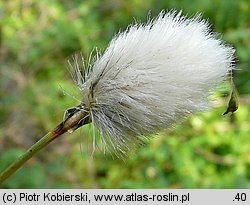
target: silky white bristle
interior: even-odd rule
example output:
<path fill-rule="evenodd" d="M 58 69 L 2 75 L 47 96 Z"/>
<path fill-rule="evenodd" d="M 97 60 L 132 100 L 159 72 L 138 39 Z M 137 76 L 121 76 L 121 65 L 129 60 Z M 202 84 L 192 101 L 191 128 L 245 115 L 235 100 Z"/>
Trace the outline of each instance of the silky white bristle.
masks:
<path fill-rule="evenodd" d="M 86 63 L 81 55 L 75 55 L 70 64 L 72 76 L 83 96 L 82 103 L 89 112 L 93 124 L 98 130 L 104 148 L 109 148 L 117 154 L 125 152 L 138 143 L 142 137 L 146 137 L 163 129 L 182 119 L 189 114 L 208 108 L 207 99 L 211 92 L 225 77 L 233 67 L 232 63 L 234 51 L 233 47 L 227 46 L 210 31 L 208 22 L 201 19 L 199 14 L 189 20 L 179 12 L 171 12 L 161 12 L 158 17 L 145 24 L 136 24 L 128 27 L 126 31 L 115 36 L 103 54 L 99 54 L 93 59 Z"/>

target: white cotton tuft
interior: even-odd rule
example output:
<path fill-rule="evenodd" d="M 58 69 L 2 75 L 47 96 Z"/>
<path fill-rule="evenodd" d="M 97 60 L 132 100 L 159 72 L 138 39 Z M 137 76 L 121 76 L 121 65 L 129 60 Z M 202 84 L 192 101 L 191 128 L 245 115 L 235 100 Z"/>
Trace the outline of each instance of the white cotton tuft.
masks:
<path fill-rule="evenodd" d="M 92 122 L 99 132 L 103 147 L 113 150 L 117 154 L 125 152 L 138 143 L 142 137 L 146 137 L 163 129 L 182 119 L 189 114 L 204 110 L 208 107 L 207 98 L 215 88 L 233 68 L 233 59 L 234 49 L 226 45 L 211 32 L 209 24 L 198 16 L 188 19 L 179 12 L 161 12 L 158 17 L 145 24 L 136 24 L 129 27 L 123 32 L 114 37 L 103 55 L 98 54 L 91 62 L 84 61 L 81 55 L 75 55 L 71 64 L 71 73 L 83 96 L 82 104 L 89 114 Z"/>

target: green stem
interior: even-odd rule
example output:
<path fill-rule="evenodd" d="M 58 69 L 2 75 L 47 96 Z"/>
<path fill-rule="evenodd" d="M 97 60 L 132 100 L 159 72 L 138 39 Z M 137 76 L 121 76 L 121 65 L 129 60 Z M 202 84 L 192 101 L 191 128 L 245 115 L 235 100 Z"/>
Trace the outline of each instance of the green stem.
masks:
<path fill-rule="evenodd" d="M 77 123 L 78 122 L 85 117 L 86 113 L 84 111 L 80 111 L 68 119 L 64 122 L 60 123 L 59 125 L 50 132 L 48 133 L 38 141 L 32 146 L 21 156 L 8 167 L 1 173 L 0 174 L 0 184 L 1 184 L 8 178 L 18 170 L 27 161 L 36 153 L 55 139 L 60 136 L 64 133 L 73 128 L 73 132 L 75 130 L 74 127 Z M 84 121 L 84 125 L 88 123 L 88 121 Z"/>

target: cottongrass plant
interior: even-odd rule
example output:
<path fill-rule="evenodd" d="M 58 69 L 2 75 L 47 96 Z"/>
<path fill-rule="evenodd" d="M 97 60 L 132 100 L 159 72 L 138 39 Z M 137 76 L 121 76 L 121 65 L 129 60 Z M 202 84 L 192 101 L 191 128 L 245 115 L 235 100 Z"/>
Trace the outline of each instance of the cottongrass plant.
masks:
<path fill-rule="evenodd" d="M 94 59 L 86 63 L 80 53 L 75 55 L 70 63 L 71 74 L 82 95 L 82 106 L 87 112 L 94 126 L 98 129 L 104 150 L 108 147 L 117 153 L 123 153 L 139 142 L 141 138 L 147 136 L 171 125 L 191 113 L 204 110 L 208 107 L 207 98 L 216 87 L 231 70 L 234 50 L 230 46 L 226 46 L 215 34 L 211 33 L 209 24 L 198 16 L 188 19 L 180 13 L 172 12 L 168 13 L 162 12 L 158 17 L 144 24 L 135 24 L 129 27 L 123 32 L 118 34 L 110 43 L 103 55 L 97 54 Z"/>
<path fill-rule="evenodd" d="M 118 33 L 112 40 L 103 54 L 96 51 L 96 55 L 85 60 L 81 54 L 76 54 L 68 61 L 71 74 L 82 95 L 82 100 L 79 106 L 68 109 L 65 113 L 63 121 L 51 132 L 46 143 L 48 143 L 65 132 L 72 132 L 83 125 L 92 122 L 93 126 L 97 128 L 101 141 L 101 147 L 114 153 L 118 156 L 125 153 L 140 143 L 142 139 L 158 132 L 162 129 L 169 127 L 192 113 L 202 111 L 208 108 L 208 97 L 233 69 L 233 59 L 234 49 L 226 44 L 215 34 L 211 32 L 210 26 L 207 21 L 201 19 L 201 15 L 196 15 L 192 18 L 188 18 L 175 11 L 167 12 L 163 11 L 155 18 L 150 20 L 146 23 L 136 23 L 130 26 L 123 32 Z M 28 152 L 28 159 L 34 154 L 33 149 Z M 43 147 L 45 143 L 40 143 L 38 150 Z M 93 141 L 95 147 L 95 138 Z"/>

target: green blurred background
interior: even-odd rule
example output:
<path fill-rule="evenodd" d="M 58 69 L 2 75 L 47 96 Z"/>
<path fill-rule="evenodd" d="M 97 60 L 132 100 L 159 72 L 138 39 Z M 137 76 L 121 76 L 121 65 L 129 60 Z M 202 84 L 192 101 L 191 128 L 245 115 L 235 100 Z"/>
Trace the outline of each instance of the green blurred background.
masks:
<path fill-rule="evenodd" d="M 184 14 L 191 16 L 198 12 L 202 12 L 204 18 L 209 19 L 214 31 L 220 33 L 222 38 L 236 48 L 237 71 L 235 73 L 235 81 L 240 97 L 240 109 L 231 117 L 222 117 L 222 113 L 226 110 L 229 89 L 222 89 L 217 100 L 210 111 L 191 116 L 182 123 L 169 130 L 163 130 L 160 134 L 140 148 L 135 152 L 131 152 L 125 160 L 114 158 L 107 154 L 105 155 L 97 149 L 92 158 L 91 141 L 89 134 L 89 125 L 70 135 L 65 135 L 42 150 L 11 178 L 3 184 L 1 188 L 250 188 L 250 79 L 250 0 L 157 0 L 91 0 L 87 1 L 79 0 L 72 1 L 62 0 L 13 0 L 9 1 L 0 1 L 0 171 L 15 159 L 31 145 L 60 122 L 66 109 L 79 104 L 76 100 L 65 94 L 64 90 L 78 96 L 67 69 L 67 57 L 76 51 L 81 50 L 87 56 L 93 48 L 97 47 L 104 50 L 114 34 L 136 20 L 146 21 L 150 9 L 151 16 L 155 16 L 163 9 L 182 9 Z"/>

